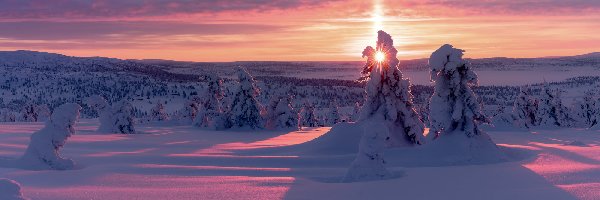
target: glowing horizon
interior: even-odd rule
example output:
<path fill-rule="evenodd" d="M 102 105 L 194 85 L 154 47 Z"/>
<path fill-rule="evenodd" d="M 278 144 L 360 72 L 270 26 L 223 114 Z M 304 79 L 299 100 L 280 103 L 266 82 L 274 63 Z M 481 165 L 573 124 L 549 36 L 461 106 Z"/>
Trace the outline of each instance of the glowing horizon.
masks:
<path fill-rule="evenodd" d="M 295 61 L 359 61 L 361 49 L 377 40 L 376 32 L 381 29 L 391 34 L 399 51 L 398 56 L 402 60 L 428 57 L 431 52 L 444 44 L 449 43 L 466 50 L 466 57 L 472 58 L 493 57 L 535 57 L 576 55 L 600 51 L 600 3 L 592 1 L 580 1 L 570 2 L 554 0 L 546 1 L 535 0 L 521 1 L 454 1 L 450 2 L 422 1 L 321 1 L 305 0 L 283 1 L 252 1 L 186 2 L 148 1 L 140 2 L 108 0 L 89 2 L 70 1 L 52 2 L 34 0 L 6 2 L 0 8 L 0 50 L 30 50 L 51 52 L 74 56 L 98 56 L 128 59 L 163 59 L 187 61 L 233 61 L 250 60 Z"/>

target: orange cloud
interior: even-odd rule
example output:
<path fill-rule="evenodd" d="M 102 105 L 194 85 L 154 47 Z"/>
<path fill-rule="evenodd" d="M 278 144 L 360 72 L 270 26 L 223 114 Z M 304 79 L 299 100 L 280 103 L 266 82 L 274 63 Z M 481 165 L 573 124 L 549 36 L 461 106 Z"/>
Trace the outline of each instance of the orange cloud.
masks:
<path fill-rule="evenodd" d="M 581 54 L 600 50 L 600 13 L 600 3 L 593 1 L 526 0 L 522 1 L 380 1 L 325 1 L 309 0 L 287 1 L 207 1 L 183 3 L 179 1 L 120 1 L 107 0 L 94 2 L 64 1 L 53 4 L 42 1 L 11 1 L 0 8 L 0 50 L 24 49 L 56 52 L 78 56 L 102 56 L 139 59 L 152 58 L 197 61 L 274 60 L 359 60 L 363 47 L 374 44 L 376 27 L 381 27 L 394 37 L 401 59 L 426 57 L 441 44 L 449 43 L 466 50 L 468 57 L 532 57 Z"/>

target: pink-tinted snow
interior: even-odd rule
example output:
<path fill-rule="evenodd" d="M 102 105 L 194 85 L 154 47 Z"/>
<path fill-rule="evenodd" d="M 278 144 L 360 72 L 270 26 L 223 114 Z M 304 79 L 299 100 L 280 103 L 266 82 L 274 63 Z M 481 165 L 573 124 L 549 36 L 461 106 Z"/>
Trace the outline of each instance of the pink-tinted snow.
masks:
<path fill-rule="evenodd" d="M 358 199 L 462 199 L 598 199 L 600 195 L 600 134 L 592 131 L 575 129 L 541 130 L 533 134 L 529 132 L 504 132 L 490 131 L 490 136 L 515 160 L 510 162 L 481 165 L 411 167 L 387 166 L 391 170 L 398 174 L 399 178 L 381 181 L 349 183 L 339 183 L 354 155 L 304 155 L 300 152 L 284 153 L 256 153 L 261 152 L 277 151 L 278 147 L 302 143 L 313 139 L 327 132 L 330 128 L 321 128 L 295 132 L 267 131 L 224 132 L 200 130 L 190 126 L 170 126 L 147 124 L 140 125 L 137 129 L 147 134 L 132 135 L 102 134 L 94 132 L 97 125 L 96 120 L 82 120 L 77 129 L 78 134 L 70 138 L 63 150 L 62 156 L 75 160 L 79 169 L 64 171 L 31 171 L 12 168 L 8 163 L 22 154 L 32 133 L 42 127 L 43 123 L 0 123 L 0 177 L 12 179 L 21 183 L 24 195 L 32 199 Z M 264 151 L 245 151 L 259 149 Z M 388 158 L 393 161 L 400 158 Z"/>

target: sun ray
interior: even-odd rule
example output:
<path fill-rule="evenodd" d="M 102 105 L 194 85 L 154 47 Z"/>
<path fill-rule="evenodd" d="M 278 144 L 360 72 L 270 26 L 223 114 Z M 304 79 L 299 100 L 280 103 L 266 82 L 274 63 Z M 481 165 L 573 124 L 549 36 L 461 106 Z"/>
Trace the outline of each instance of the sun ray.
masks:
<path fill-rule="evenodd" d="M 373 23 L 373 28 L 375 33 L 376 32 L 380 30 L 383 30 L 384 27 L 383 26 L 384 17 L 383 6 L 381 0 L 374 0 L 374 5 L 371 19 Z"/>

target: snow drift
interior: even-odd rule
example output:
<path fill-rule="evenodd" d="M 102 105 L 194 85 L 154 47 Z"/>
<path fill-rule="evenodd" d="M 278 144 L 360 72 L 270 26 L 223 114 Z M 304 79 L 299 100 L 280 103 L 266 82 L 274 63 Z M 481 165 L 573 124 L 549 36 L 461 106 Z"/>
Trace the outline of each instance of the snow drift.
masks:
<path fill-rule="evenodd" d="M 359 145 L 359 151 L 355 159 L 352 163 L 345 176 L 343 182 L 379 180 L 389 178 L 393 175 L 384 167 L 386 162 L 383 155 L 383 151 L 385 150 L 385 143 L 389 138 L 389 132 L 385 124 L 381 123 L 371 123 L 364 126 L 364 132 Z"/>
<path fill-rule="evenodd" d="M 0 199 L 5 200 L 24 200 L 28 199 L 24 197 L 21 191 L 21 187 L 19 183 L 13 180 L 8 179 L 4 178 L 0 178 Z"/>

